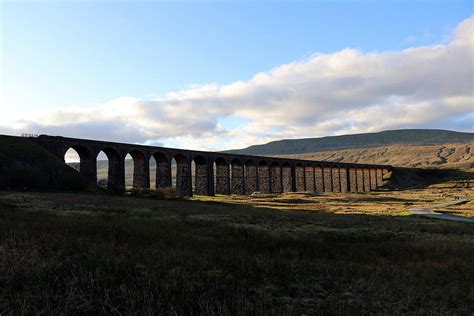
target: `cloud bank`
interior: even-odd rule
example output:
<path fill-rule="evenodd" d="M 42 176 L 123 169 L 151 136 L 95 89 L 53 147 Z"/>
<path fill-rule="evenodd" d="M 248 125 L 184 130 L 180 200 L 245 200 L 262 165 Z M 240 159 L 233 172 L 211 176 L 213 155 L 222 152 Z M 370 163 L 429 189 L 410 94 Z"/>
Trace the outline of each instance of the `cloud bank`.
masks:
<path fill-rule="evenodd" d="M 374 131 L 401 128 L 443 128 L 468 131 L 473 131 L 474 88 L 474 16 L 459 24 L 448 43 L 444 44 L 411 48 L 399 51 L 375 52 L 364 52 L 354 49 L 346 49 L 330 54 L 315 54 L 305 60 L 282 65 L 266 72 L 256 74 L 249 80 L 223 85 L 215 83 L 195 86 L 179 91 L 171 92 L 163 97 L 147 100 L 130 97 L 120 97 L 91 109 L 59 109 L 46 115 L 15 122 L 10 126 L 0 126 L 0 132 L 12 133 L 27 132 L 138 143 L 154 144 L 201 149 L 219 149 L 238 148 L 277 139 L 321 136 Z"/>

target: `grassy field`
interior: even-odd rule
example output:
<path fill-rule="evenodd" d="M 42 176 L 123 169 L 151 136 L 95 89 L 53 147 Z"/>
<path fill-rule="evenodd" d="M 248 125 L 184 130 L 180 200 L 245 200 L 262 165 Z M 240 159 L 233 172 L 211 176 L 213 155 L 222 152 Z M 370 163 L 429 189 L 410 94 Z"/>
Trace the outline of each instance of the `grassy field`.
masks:
<path fill-rule="evenodd" d="M 288 194 L 282 195 L 197 197 L 190 199 L 157 200 L 152 198 L 120 197 L 98 194 L 14 192 L 0 191 L 0 313 L 84 313 L 189 315 L 266 314 L 298 315 L 307 314 L 417 314 L 473 315 L 474 311 L 474 224 L 410 217 L 406 212 L 410 207 L 446 201 L 453 196 L 474 197 L 472 180 L 446 182 L 410 191 L 375 192 L 364 194 Z M 474 216 L 474 204 L 470 202 L 449 211 L 467 216 Z"/>

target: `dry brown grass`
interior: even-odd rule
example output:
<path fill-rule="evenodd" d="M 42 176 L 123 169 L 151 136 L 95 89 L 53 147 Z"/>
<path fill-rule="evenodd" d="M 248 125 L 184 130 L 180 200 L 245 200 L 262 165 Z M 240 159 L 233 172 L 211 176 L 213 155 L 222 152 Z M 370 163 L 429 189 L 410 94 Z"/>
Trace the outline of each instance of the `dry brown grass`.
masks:
<path fill-rule="evenodd" d="M 255 196 L 237 196 L 197 197 L 193 199 L 204 201 L 209 200 L 232 204 L 251 205 L 258 208 L 270 208 L 285 211 L 311 211 L 338 214 L 361 214 L 379 216 L 392 216 L 407 215 L 407 210 L 414 207 L 440 203 L 451 200 L 455 197 L 465 197 L 474 200 L 474 176 L 469 179 L 460 179 L 452 180 L 419 188 L 395 191 L 383 190 L 366 193 L 293 193 Z M 474 216 L 474 201 L 471 201 L 465 204 L 454 206 L 447 209 L 457 215 Z"/>
<path fill-rule="evenodd" d="M 303 159 L 316 160 L 340 161 L 357 163 L 386 164 L 403 167 L 417 167 L 424 168 L 428 167 L 443 168 L 472 168 L 474 165 L 474 143 L 425 145 L 398 145 L 375 147 L 325 151 L 310 153 L 286 155 L 284 156 Z"/>
<path fill-rule="evenodd" d="M 132 314 L 281 315 L 358 314 L 471 315 L 474 311 L 474 224 L 411 217 L 404 212 L 410 207 L 446 201 L 453 196 L 473 197 L 472 183 L 467 180 L 455 180 L 409 191 L 317 195 L 306 193 L 277 195 L 197 197 L 190 199 L 161 199 L 93 194 L 14 192 L 0 192 L 0 314 L 67 314 L 80 313 Z M 473 216 L 472 202 L 451 210 L 467 216 Z"/>

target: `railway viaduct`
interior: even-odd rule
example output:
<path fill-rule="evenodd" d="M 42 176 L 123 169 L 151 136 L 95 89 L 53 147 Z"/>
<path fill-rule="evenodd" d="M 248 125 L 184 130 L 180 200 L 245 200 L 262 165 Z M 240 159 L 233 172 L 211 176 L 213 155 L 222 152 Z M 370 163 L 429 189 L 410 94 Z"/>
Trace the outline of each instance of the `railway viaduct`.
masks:
<path fill-rule="evenodd" d="M 188 196 L 195 195 L 235 194 L 246 195 L 257 191 L 263 193 L 274 193 L 308 191 L 313 192 L 365 192 L 376 189 L 381 185 L 384 174 L 390 171 L 391 166 L 332 162 L 231 154 L 227 153 L 199 151 L 140 145 L 71 138 L 57 136 L 42 135 L 31 139 L 63 160 L 66 152 L 72 147 L 80 157 L 79 172 L 93 182 L 97 182 L 97 156 L 102 151 L 106 154 L 109 163 L 108 170 L 108 190 L 119 193 L 125 191 L 125 158 L 129 153 L 134 163 L 133 188 L 150 188 L 150 169 L 149 162 L 152 156 L 156 162 L 156 188 L 172 187 L 171 163 L 173 158 L 176 162 L 176 180 L 175 184 L 178 194 Z M 195 170 L 191 170 L 194 161 Z M 194 189 L 192 184 L 194 175 Z"/>

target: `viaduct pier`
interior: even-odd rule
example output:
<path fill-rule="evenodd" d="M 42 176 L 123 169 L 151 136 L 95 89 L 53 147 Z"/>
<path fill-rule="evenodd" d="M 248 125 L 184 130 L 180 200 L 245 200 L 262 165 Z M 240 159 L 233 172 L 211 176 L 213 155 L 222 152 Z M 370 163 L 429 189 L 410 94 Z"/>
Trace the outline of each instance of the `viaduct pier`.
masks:
<path fill-rule="evenodd" d="M 97 182 L 97 156 L 102 150 L 108 158 L 108 190 L 119 193 L 125 191 L 125 157 L 129 154 L 133 160 L 133 188 L 150 188 L 150 158 L 154 158 L 156 162 L 156 187 L 161 188 L 175 186 L 178 194 L 188 196 L 196 195 L 235 194 L 243 195 L 255 192 L 268 193 L 298 192 L 302 191 L 317 192 L 365 192 L 377 189 L 382 183 L 384 175 L 392 169 L 390 165 L 380 165 L 345 163 L 244 155 L 149 146 L 55 136 L 42 135 L 30 139 L 63 160 L 66 152 L 71 148 L 78 153 L 80 160 L 79 173 L 95 183 Z M 176 163 L 176 180 L 173 184 L 171 169 L 173 158 Z M 195 170 L 191 169 L 194 161 Z"/>

